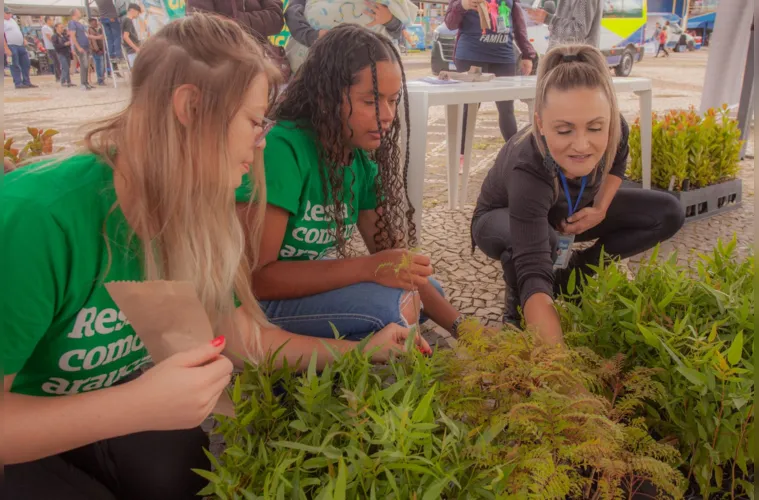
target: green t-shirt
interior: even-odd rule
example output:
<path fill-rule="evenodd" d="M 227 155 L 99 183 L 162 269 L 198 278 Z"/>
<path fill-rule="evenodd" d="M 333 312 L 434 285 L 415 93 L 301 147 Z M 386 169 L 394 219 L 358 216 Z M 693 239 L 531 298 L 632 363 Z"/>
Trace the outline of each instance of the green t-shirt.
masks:
<path fill-rule="evenodd" d="M 316 136 L 311 129 L 301 128 L 292 122 L 283 121 L 277 124 L 268 135 L 264 156 L 267 197 L 268 203 L 288 211 L 290 215 L 286 231 L 279 254 L 279 260 L 313 260 L 323 258 L 334 246 L 334 238 L 330 233 L 334 227 L 334 221 L 325 215 L 325 207 L 332 204 L 331 189 L 328 201 L 324 194 Z M 370 160 L 365 150 L 355 149 L 352 164 L 345 169 L 343 202 L 345 207 L 346 240 L 350 239 L 356 226 L 359 211 L 376 209 L 375 180 L 378 173 L 376 164 Z M 250 185 L 247 174 L 236 194 L 237 202 L 247 202 L 250 197 Z"/>
<path fill-rule="evenodd" d="M 3 309 L 0 315 L 0 357 L 5 374 L 16 374 L 11 392 L 40 396 L 69 395 L 108 387 L 151 360 L 144 346 L 103 285 L 104 281 L 141 280 L 143 273 L 134 240 L 129 244 L 129 228 L 120 209 L 111 211 L 116 201 L 112 169 L 95 155 L 73 156 L 56 166 L 23 168 L 6 175 L 0 196 L 0 231 L 2 243 L 0 274 L 3 278 L 0 299 Z M 110 269 L 106 237 L 109 241 L 112 254 Z"/>

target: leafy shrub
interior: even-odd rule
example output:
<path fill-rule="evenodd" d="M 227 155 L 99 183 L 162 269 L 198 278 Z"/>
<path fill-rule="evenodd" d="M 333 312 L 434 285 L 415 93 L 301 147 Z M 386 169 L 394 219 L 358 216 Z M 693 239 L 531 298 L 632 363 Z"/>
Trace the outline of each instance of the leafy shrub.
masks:
<path fill-rule="evenodd" d="M 739 171 L 739 156 L 742 145 L 740 138 L 741 133 L 736 120 L 731 118 L 726 104 L 720 109 L 710 108 L 701 118 L 692 106 L 688 111 L 672 110 L 662 115 L 653 114 L 652 143 L 652 184 L 662 189 L 669 189 L 670 183 L 674 177 L 674 191 L 684 190 L 683 184 L 687 179 L 690 189 L 703 187 L 727 181 L 735 178 Z M 642 171 L 639 118 L 631 127 L 629 140 L 631 160 L 627 174 L 632 181 L 640 182 L 642 178 Z"/>
<path fill-rule="evenodd" d="M 585 494 L 593 498 L 619 497 L 623 489 L 634 490 L 641 481 L 648 478 L 673 497 L 680 496 L 682 476 L 668 464 L 679 459 L 675 448 L 655 442 L 648 434 L 642 418 L 629 418 L 630 409 L 643 404 L 642 399 L 658 389 L 646 371 L 619 372 L 620 362 L 605 362 L 588 350 L 563 351 L 532 345 L 531 337 L 524 333 L 487 331 L 472 323 L 461 336 L 459 353 L 437 352 L 429 359 L 414 350 L 384 366 L 372 366 L 367 355 L 356 350 L 343 355 L 335 354 L 335 362 L 317 374 L 313 358 L 306 372 L 298 375 L 290 367 L 275 368 L 271 360 L 257 367 L 248 365 L 235 381 L 232 398 L 236 405 L 236 420 L 220 416 L 218 429 L 227 446 L 218 460 L 210 455 L 214 471 L 196 471 L 210 482 L 201 494 L 227 499 L 290 498 L 303 499 L 380 498 L 429 500 L 443 498 L 563 498 L 568 494 Z M 624 385 L 615 402 L 580 389 L 584 384 L 602 390 L 611 379 Z"/>
<path fill-rule="evenodd" d="M 573 346 L 587 346 L 603 357 L 620 352 L 628 353 L 627 365 L 655 369 L 654 379 L 663 386 L 663 391 L 649 393 L 644 406 L 637 409 L 636 415 L 644 417 L 655 434 L 679 447 L 688 478 L 696 481 L 704 498 L 720 489 L 734 494 L 753 494 L 753 485 L 746 480 L 755 461 L 757 450 L 753 449 L 753 411 L 754 275 L 754 256 L 739 260 L 735 255 L 736 240 L 725 245 L 721 241 L 711 254 L 699 256 L 695 263 L 695 277 L 676 264 L 676 255 L 659 262 L 656 252 L 631 281 L 617 265 L 601 266 L 597 277 L 589 278 L 580 291 L 569 290 L 582 299 L 579 306 L 564 301 L 560 309 L 564 331 L 580 333 L 568 334 L 567 339 Z M 729 478 L 729 484 L 723 484 L 723 477 Z"/>
<path fill-rule="evenodd" d="M 26 129 L 31 137 L 21 150 L 13 147 L 15 140 L 12 138 L 7 138 L 4 132 L 4 158 L 7 158 L 16 165 L 27 159 L 53 153 L 53 137 L 59 133 L 57 130 L 51 129 L 46 130 L 30 127 Z"/>

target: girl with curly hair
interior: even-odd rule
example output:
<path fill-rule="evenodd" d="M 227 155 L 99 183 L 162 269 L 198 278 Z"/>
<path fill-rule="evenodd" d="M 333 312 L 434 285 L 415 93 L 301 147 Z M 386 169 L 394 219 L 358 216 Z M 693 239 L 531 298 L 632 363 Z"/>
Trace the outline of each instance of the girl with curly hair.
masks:
<path fill-rule="evenodd" d="M 258 267 L 253 272 L 254 291 L 270 321 L 295 333 L 321 337 L 333 337 L 333 325 L 343 337 L 358 339 L 391 323 L 410 325 L 419 322 L 420 299 L 425 315 L 453 333 L 461 319 L 457 311 L 445 300 L 438 284 L 430 278 L 432 271 L 429 257 L 405 250 L 416 245 L 416 230 L 406 188 L 408 155 L 401 161 L 399 103 L 408 106 L 404 72 L 398 51 L 389 39 L 357 25 L 341 25 L 331 30 L 313 45 L 303 66 L 286 91 L 273 117 L 278 121 L 269 135 L 265 153 L 267 204 L 253 211 L 266 210 Z M 370 254 L 357 256 L 348 247 L 357 228 Z M 245 184 L 238 190 L 238 202 L 245 202 L 250 196 Z M 244 207 L 239 211 L 243 220 L 252 220 L 253 215 Z M 395 267 L 405 261 L 402 272 Z"/>

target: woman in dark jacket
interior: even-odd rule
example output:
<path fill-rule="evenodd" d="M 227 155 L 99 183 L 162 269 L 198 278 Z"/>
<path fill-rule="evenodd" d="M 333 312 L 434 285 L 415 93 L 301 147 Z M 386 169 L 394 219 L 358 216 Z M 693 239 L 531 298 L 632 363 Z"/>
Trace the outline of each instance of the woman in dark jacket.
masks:
<path fill-rule="evenodd" d="M 73 87 L 70 76 L 70 67 L 72 56 L 71 43 L 68 35 L 62 23 L 57 23 L 54 27 L 55 32 L 51 38 L 58 59 L 60 63 L 61 71 L 61 85 L 64 87 Z"/>
<path fill-rule="evenodd" d="M 518 308 L 521 304 L 525 322 L 547 343 L 562 342 L 561 325 L 553 304 L 554 296 L 563 290 L 572 271 L 589 275 L 592 265 L 598 265 L 603 249 L 609 258 L 626 258 L 645 251 L 674 235 L 684 223 L 684 211 L 675 197 L 659 191 L 620 188 L 624 176 L 629 149 L 627 124 L 621 119 L 605 57 L 595 48 L 585 45 L 554 47 L 543 59 L 538 72 L 534 124 L 509 141 L 501 151 L 483 183 L 472 221 L 472 241 L 489 257 L 500 260 L 503 268 L 507 294 L 504 321 L 516 325 L 520 323 Z M 572 242 L 598 240 L 586 250 L 572 253 Z"/>
<path fill-rule="evenodd" d="M 526 75 L 531 74 L 536 53 L 528 38 L 524 15 L 518 0 L 450 0 L 445 17 L 445 24 L 451 30 L 459 29 L 454 55 L 455 66 L 459 72 L 466 72 L 473 66 L 480 66 L 485 73 L 492 73 L 499 77 L 518 75 L 517 66 L 518 54 L 515 48 L 515 43 L 521 54 L 519 73 Z M 501 101 L 496 103 L 499 115 L 499 127 L 504 140 L 507 141 L 518 132 L 514 112 L 513 101 Z M 494 16 L 488 16 L 489 26 L 487 30 L 482 29 L 478 11 L 480 4 L 487 6 Z M 463 154 L 465 139 L 462 139 L 461 153 Z M 466 124 L 466 113 L 463 122 Z"/>
<path fill-rule="evenodd" d="M 229 18 L 234 19 L 260 40 L 264 42 L 267 37 L 279 34 L 284 26 L 283 7 L 283 0 L 188 0 L 186 4 L 187 12 L 208 12 L 217 13 Z"/>

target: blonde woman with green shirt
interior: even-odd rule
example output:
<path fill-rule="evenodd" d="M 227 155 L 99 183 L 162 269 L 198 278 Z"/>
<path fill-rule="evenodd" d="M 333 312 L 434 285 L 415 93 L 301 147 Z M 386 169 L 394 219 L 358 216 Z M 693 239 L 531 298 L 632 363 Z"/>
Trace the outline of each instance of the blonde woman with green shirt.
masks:
<path fill-rule="evenodd" d="M 269 324 L 251 292 L 249 262 L 256 263 L 256 255 L 245 255 L 245 236 L 234 209 L 234 192 L 245 172 L 253 176 L 253 186 L 263 186 L 260 158 L 267 129 L 264 117 L 280 76 L 256 42 L 232 22 L 199 14 L 169 24 L 145 44 L 132 72 L 132 98 L 123 113 L 97 124 L 85 138 L 86 152 L 15 170 L 6 176 L 2 187 L 0 220 L 3 242 L 0 336 L 0 358 L 4 372 L 0 460 L 4 465 L 4 487 L 12 499 L 194 499 L 205 481 L 190 470 L 210 468 L 203 450 L 208 438 L 200 427 L 229 381 L 233 367 L 244 363 L 231 353 L 246 353 L 253 362 L 284 345 L 281 356 L 292 364 L 317 352 L 319 366 L 329 362 L 331 355 L 321 340 L 293 335 Z M 111 280 L 184 280 L 193 283 L 218 336 L 208 345 L 175 355 L 142 373 L 151 360 L 143 344 L 103 286 Z M 392 350 L 402 350 L 408 330 L 392 324 L 370 339 L 375 361 L 385 361 Z M 356 348 L 354 342 L 330 340 L 331 347 L 344 351 Z M 252 243 L 260 241 L 260 231 L 249 233 Z"/>

